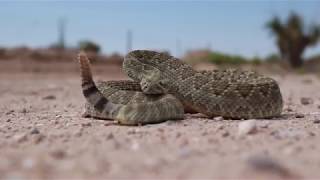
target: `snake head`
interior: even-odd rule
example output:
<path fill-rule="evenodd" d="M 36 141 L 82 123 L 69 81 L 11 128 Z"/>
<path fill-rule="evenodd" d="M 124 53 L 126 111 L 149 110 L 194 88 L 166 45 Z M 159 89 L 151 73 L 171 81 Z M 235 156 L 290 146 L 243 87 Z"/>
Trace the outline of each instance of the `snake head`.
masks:
<path fill-rule="evenodd" d="M 142 91 L 146 94 L 165 94 L 168 92 L 167 87 L 168 82 L 167 80 L 162 78 L 159 70 L 153 70 L 151 71 L 146 71 L 143 73 L 143 77 L 140 82 L 140 84 Z"/>

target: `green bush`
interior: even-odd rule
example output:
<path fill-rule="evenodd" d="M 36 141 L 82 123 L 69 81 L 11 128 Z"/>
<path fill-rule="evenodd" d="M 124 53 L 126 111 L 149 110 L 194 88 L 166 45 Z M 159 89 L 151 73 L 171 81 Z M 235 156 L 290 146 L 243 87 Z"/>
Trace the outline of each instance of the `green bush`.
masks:
<path fill-rule="evenodd" d="M 101 49 L 99 45 L 91 41 L 85 40 L 87 41 L 80 41 L 79 44 L 79 49 L 87 52 L 99 53 Z"/>
<path fill-rule="evenodd" d="M 209 62 L 211 62 L 219 65 L 220 64 L 234 64 L 232 65 L 243 64 L 247 62 L 247 60 L 246 59 L 240 56 L 236 55 L 231 55 L 225 54 L 218 52 L 211 52 L 208 57 Z"/>
<path fill-rule="evenodd" d="M 279 62 L 281 58 L 280 59 L 279 55 L 275 54 L 271 54 L 265 58 L 265 61 L 268 63 L 275 63 Z"/>
<path fill-rule="evenodd" d="M 254 65 L 259 65 L 263 62 L 262 61 L 259 57 L 256 57 L 252 58 L 250 62 Z"/>

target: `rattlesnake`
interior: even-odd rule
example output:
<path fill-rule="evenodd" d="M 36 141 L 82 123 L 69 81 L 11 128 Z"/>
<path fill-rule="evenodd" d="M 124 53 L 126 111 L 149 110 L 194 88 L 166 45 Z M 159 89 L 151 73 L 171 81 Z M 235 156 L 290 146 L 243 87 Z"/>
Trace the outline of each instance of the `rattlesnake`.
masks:
<path fill-rule="evenodd" d="M 160 122 L 172 119 L 183 119 L 184 109 L 187 109 L 202 113 L 210 117 L 221 116 L 228 118 L 235 119 L 268 118 L 281 115 L 283 105 L 282 96 L 278 85 L 275 80 L 256 73 L 251 71 L 244 71 L 233 69 L 222 70 L 204 71 L 199 72 L 192 69 L 189 65 L 178 59 L 165 53 L 159 53 L 154 51 L 142 50 L 136 50 L 127 54 L 123 63 L 123 71 L 134 81 L 116 81 L 102 82 L 95 84 L 92 78 L 89 61 L 83 52 L 79 54 L 79 59 L 81 72 L 83 93 L 87 100 L 85 116 L 89 116 L 106 119 L 114 119 L 122 124 L 133 125 Z"/>

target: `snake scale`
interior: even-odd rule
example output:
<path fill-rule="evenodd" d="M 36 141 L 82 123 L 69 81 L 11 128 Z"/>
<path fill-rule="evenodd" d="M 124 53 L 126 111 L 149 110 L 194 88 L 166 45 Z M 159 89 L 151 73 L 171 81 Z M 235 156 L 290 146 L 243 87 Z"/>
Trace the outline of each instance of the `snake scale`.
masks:
<path fill-rule="evenodd" d="M 254 118 L 258 119 L 275 117 L 280 115 L 283 107 L 283 102 L 281 93 L 277 82 L 273 79 L 251 71 L 245 71 L 234 69 L 203 71 L 200 72 L 195 70 L 189 65 L 178 59 L 165 53 L 161 53 L 147 50 L 136 50 L 126 54 L 123 64 L 123 71 L 133 80 L 98 82 L 96 86 L 93 80 L 90 68 L 90 63 L 85 53 L 80 53 L 78 57 L 81 72 L 82 84 L 82 91 L 87 101 L 84 116 L 117 120 L 120 124 L 129 125 L 135 125 L 162 122 L 168 120 L 183 119 L 184 113 L 186 109 L 196 112 L 203 113 L 209 117 L 220 116 L 232 119 L 250 119 Z"/>

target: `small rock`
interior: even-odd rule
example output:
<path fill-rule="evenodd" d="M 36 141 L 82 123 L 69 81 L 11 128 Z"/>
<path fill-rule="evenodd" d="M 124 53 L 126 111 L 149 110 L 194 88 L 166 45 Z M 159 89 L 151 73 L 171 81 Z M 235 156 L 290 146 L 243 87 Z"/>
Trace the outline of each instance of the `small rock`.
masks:
<path fill-rule="evenodd" d="M 287 139 L 291 138 L 289 139 L 299 140 L 303 137 L 305 137 L 309 135 L 304 131 L 299 130 L 295 129 L 290 129 L 290 128 L 288 129 L 276 130 L 271 132 L 270 135 L 271 135 L 277 139 Z"/>
<path fill-rule="evenodd" d="M 109 133 L 106 138 L 107 140 L 114 139 L 114 135 L 111 133 Z"/>
<path fill-rule="evenodd" d="M 131 145 L 131 149 L 134 151 L 136 151 L 140 149 L 140 144 L 137 142 L 133 142 Z"/>
<path fill-rule="evenodd" d="M 32 158 L 25 158 L 22 162 L 22 167 L 26 169 L 32 169 L 36 164 L 35 160 Z"/>
<path fill-rule="evenodd" d="M 33 142 L 34 144 L 38 144 L 44 140 L 45 138 L 45 136 L 41 134 L 36 134 L 33 138 Z"/>
<path fill-rule="evenodd" d="M 311 98 L 303 97 L 300 99 L 302 105 L 306 105 L 314 103 L 313 102 L 313 100 Z"/>
<path fill-rule="evenodd" d="M 58 159 L 64 159 L 66 156 L 66 152 L 62 150 L 55 150 L 51 152 L 50 155 L 55 158 Z"/>
<path fill-rule="evenodd" d="M 5 121 L 7 122 L 11 122 L 11 119 L 10 118 Z"/>
<path fill-rule="evenodd" d="M 225 119 L 221 116 L 217 116 L 219 117 L 214 117 L 215 122 L 216 121 L 221 121 Z"/>
<path fill-rule="evenodd" d="M 320 120 L 314 120 L 313 123 L 315 124 L 319 124 L 320 122 Z"/>
<path fill-rule="evenodd" d="M 142 132 L 138 129 L 134 128 L 130 129 L 127 131 L 127 134 L 136 134 L 140 132 Z"/>
<path fill-rule="evenodd" d="M 49 95 L 42 98 L 44 100 L 52 100 L 56 99 L 56 96 L 52 95 Z"/>
<path fill-rule="evenodd" d="M 57 119 L 62 117 L 62 115 L 56 115 L 55 118 Z"/>
<path fill-rule="evenodd" d="M 89 122 L 85 123 L 82 123 L 81 126 L 84 127 L 89 127 L 93 125 Z"/>
<path fill-rule="evenodd" d="M 227 137 L 231 134 L 227 131 L 224 131 L 222 134 L 222 137 Z"/>
<path fill-rule="evenodd" d="M 195 152 L 189 148 L 185 147 L 184 147 L 182 148 L 178 151 L 178 156 L 181 158 L 186 158 L 190 156 Z"/>
<path fill-rule="evenodd" d="M 217 130 L 221 130 L 224 129 L 224 125 L 223 124 L 219 124 L 217 127 Z"/>
<path fill-rule="evenodd" d="M 268 128 L 269 127 L 269 123 L 265 123 L 260 126 L 262 128 Z"/>
<path fill-rule="evenodd" d="M 162 128 L 158 128 L 157 130 L 162 133 L 164 132 L 164 129 Z"/>
<path fill-rule="evenodd" d="M 300 114 L 296 114 L 295 117 L 298 118 L 304 118 L 306 116 L 304 114 L 298 113 Z"/>
<path fill-rule="evenodd" d="M 21 111 L 21 113 L 27 113 L 26 107 L 25 109 L 24 107 Z"/>
<path fill-rule="evenodd" d="M 19 134 L 14 136 L 13 135 L 13 139 L 17 142 L 20 143 L 26 141 L 27 139 L 27 135 L 25 134 Z"/>
<path fill-rule="evenodd" d="M 320 109 L 320 105 L 316 106 L 319 108 L 317 109 Z"/>
<path fill-rule="evenodd" d="M 78 137 L 82 136 L 83 130 L 83 128 L 80 128 L 74 132 L 74 134 L 77 138 Z"/>
<path fill-rule="evenodd" d="M 247 121 L 240 122 L 238 126 L 238 134 L 241 136 L 249 134 L 253 134 L 257 132 L 257 129 L 256 120 L 245 120 Z"/>
<path fill-rule="evenodd" d="M 209 134 L 206 130 L 205 132 L 202 132 L 201 135 L 203 136 L 207 136 Z"/>
<path fill-rule="evenodd" d="M 284 110 L 288 112 L 293 112 L 293 109 L 289 107 L 288 107 Z"/>
<path fill-rule="evenodd" d="M 264 172 L 277 175 L 283 177 L 293 177 L 293 174 L 285 167 L 274 160 L 270 157 L 262 156 L 253 156 L 248 158 L 247 162 L 249 166 L 258 171 Z"/>
<path fill-rule="evenodd" d="M 37 128 L 33 128 L 30 133 L 31 134 L 40 134 L 40 132 Z"/>
<path fill-rule="evenodd" d="M 182 136 L 182 133 L 181 132 L 177 132 L 176 134 L 176 138 L 178 138 Z"/>
<path fill-rule="evenodd" d="M 314 132 L 310 131 L 309 133 L 308 131 L 308 135 L 312 137 L 316 135 Z"/>
<path fill-rule="evenodd" d="M 312 79 L 303 79 L 302 82 L 306 84 L 311 84 L 313 82 Z"/>
<path fill-rule="evenodd" d="M 287 155 L 298 155 L 296 154 L 302 151 L 302 148 L 298 146 L 299 147 L 295 146 L 287 146 L 289 147 L 285 147 L 283 150 L 283 153 Z"/>
<path fill-rule="evenodd" d="M 112 121 L 105 123 L 104 126 L 110 126 L 114 125 L 114 122 Z"/>
<path fill-rule="evenodd" d="M 4 114 L 9 115 L 15 112 L 14 111 L 14 110 L 10 110 Z"/>

